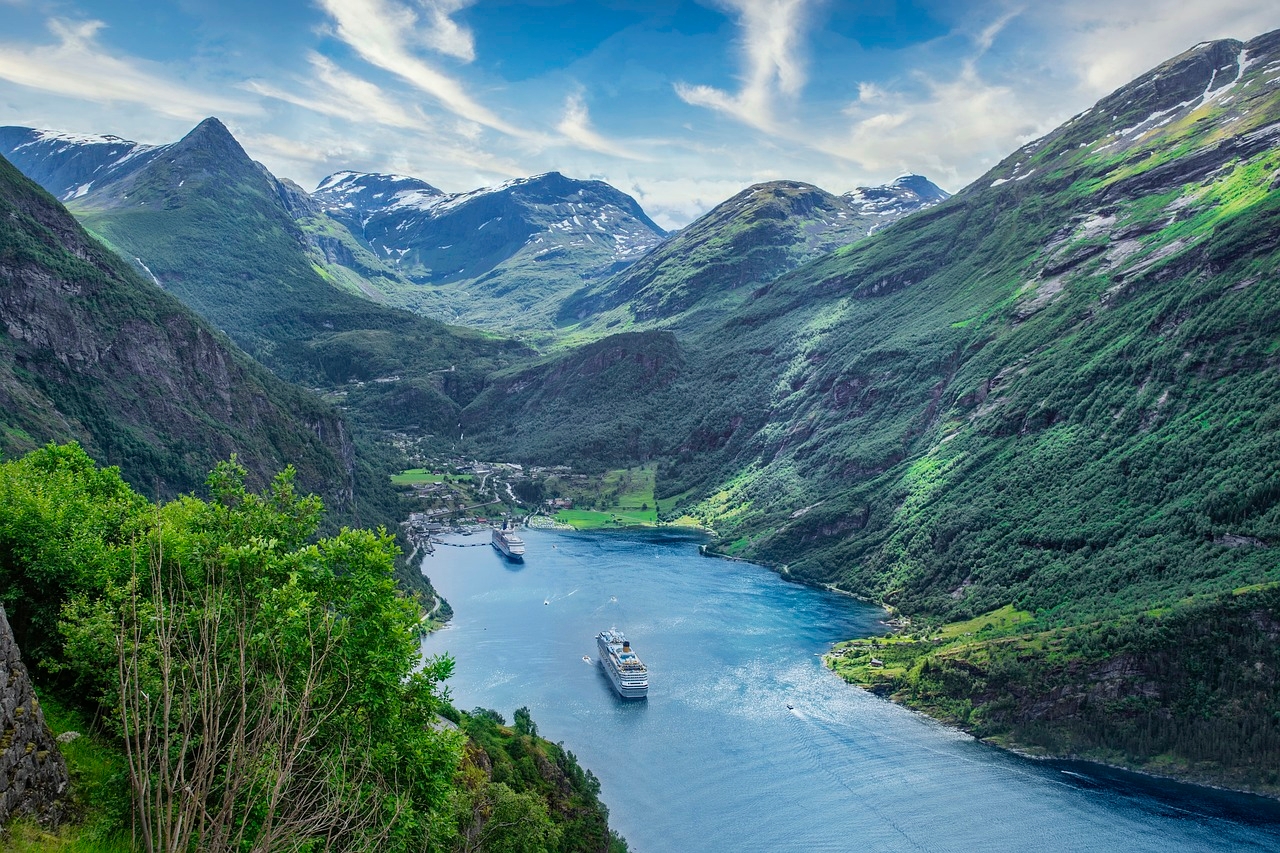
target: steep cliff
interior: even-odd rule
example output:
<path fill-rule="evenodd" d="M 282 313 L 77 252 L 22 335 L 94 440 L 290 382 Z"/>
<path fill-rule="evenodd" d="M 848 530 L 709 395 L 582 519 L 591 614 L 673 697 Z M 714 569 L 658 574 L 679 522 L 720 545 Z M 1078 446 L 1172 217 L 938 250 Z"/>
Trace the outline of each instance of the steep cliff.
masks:
<path fill-rule="evenodd" d="M 0 606 L 0 757 L 0 826 L 14 817 L 32 815 L 45 825 L 56 825 L 64 818 L 68 775 L 66 766 L 52 732 L 47 726 L 4 609 Z"/>
<path fill-rule="evenodd" d="M 262 483 L 287 464 L 296 465 L 300 486 L 321 494 L 337 511 L 352 510 L 354 496 L 354 452 L 340 414 L 304 391 L 281 382 L 243 355 L 225 338 L 90 237 L 56 201 L 0 159 L 0 352 L 0 450 L 9 457 L 50 441 L 79 440 L 103 463 L 120 465 L 126 477 L 144 493 L 167 497 L 198 487 L 214 463 L 235 453 Z"/>

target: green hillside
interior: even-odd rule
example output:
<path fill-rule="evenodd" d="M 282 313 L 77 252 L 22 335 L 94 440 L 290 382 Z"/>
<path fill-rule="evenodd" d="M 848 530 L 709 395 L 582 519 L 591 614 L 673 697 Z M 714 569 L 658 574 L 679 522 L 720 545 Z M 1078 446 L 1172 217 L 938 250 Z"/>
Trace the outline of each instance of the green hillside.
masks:
<path fill-rule="evenodd" d="M 156 288 L 86 234 L 62 206 L 0 158 L 0 315 L 3 319 L 0 347 L 6 355 L 0 368 L 0 451 L 9 458 L 53 440 L 78 440 L 110 463 L 122 466 L 133 484 L 145 493 L 168 497 L 199 486 L 211 466 L 235 452 L 262 485 L 284 464 L 294 464 L 303 487 L 326 495 L 340 513 L 355 511 L 353 452 L 339 413 L 306 393 L 275 378 L 169 295 Z"/>
<path fill-rule="evenodd" d="M 917 209 L 936 203 L 947 195 L 922 176 L 906 176 L 888 187 L 864 188 L 841 198 L 809 184 L 793 181 L 775 181 L 751 186 L 720 204 L 624 270 L 600 282 L 586 285 L 561 303 L 558 320 L 564 324 L 575 324 L 571 334 L 583 336 L 654 326 L 696 327 L 714 321 L 715 317 L 742 303 L 752 290 L 813 259 L 855 241 Z"/>
<path fill-rule="evenodd" d="M 689 512 L 717 531 L 713 550 L 767 562 L 794 580 L 831 585 L 890 604 L 919 626 L 968 619 L 1011 605 L 1033 617 L 1014 634 L 1113 624 L 1168 610 L 1172 632 L 1212 637 L 1221 595 L 1280 580 L 1274 548 L 1280 541 L 1280 380 L 1275 352 L 1280 348 L 1280 99 L 1273 67 L 1280 58 L 1280 32 L 1250 41 L 1205 43 L 1153 70 L 1039 141 L 1026 145 L 956 197 L 743 295 L 739 306 L 682 332 L 670 343 L 635 338 L 634 365 L 677 351 L 681 366 L 654 390 L 633 378 L 615 394 L 597 394 L 586 417 L 541 418 L 565 393 L 559 384 L 584 362 L 572 352 L 506 385 L 522 416 L 492 436 L 534 458 L 595 448 L 600 435 L 638 433 L 644 440 L 608 444 L 611 453 L 629 446 L 660 462 L 655 494 L 670 517 Z M 1203 765 L 1188 742 L 1133 739 L 1133 727 L 1078 726 L 1079 715 L 1052 716 L 1034 699 L 1087 672 L 1045 644 L 1023 643 L 1016 656 L 1027 701 L 1001 711 L 1002 729 L 1070 753 L 1088 727 L 1090 750 L 1142 765 L 1154 750 L 1172 750 L 1170 765 Z M 1142 714 L 1173 714 L 1188 692 L 1212 695 L 1234 670 L 1221 657 L 1179 665 L 1180 682 L 1142 704 Z M 1257 681 L 1223 694 L 1231 724 L 1270 740 L 1280 723 L 1274 690 Z M 1257 764 L 1221 750 L 1200 776 L 1265 784 Z M 946 659 L 986 679 L 985 645 L 948 649 Z M 1126 681 L 1100 719 L 1137 719 Z M 963 680 L 940 680 L 921 707 L 942 707 L 949 691 L 979 690 Z M 1169 648 L 1167 635 L 1133 647 L 1149 662 Z M 1252 602 L 1264 622 L 1279 616 L 1273 598 Z M 901 698 L 924 695 L 901 683 Z"/>
<path fill-rule="evenodd" d="M 446 326 L 356 296 L 315 266 L 308 240 L 288 210 L 297 194 L 252 161 L 220 122 L 209 118 L 145 167 L 76 199 L 73 210 L 83 223 L 127 257 L 136 259 L 166 288 L 281 377 L 309 387 L 343 388 L 344 405 L 380 425 L 417 426 L 433 432 L 454 425 L 458 409 L 479 390 L 485 374 L 523 352 L 523 347 L 482 333 Z"/>

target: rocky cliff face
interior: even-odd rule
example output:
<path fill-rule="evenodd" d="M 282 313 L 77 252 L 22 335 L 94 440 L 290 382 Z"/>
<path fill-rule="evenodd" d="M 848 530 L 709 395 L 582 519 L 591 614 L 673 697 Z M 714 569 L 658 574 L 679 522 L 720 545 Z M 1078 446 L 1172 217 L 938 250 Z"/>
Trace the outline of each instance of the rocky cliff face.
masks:
<path fill-rule="evenodd" d="M 31 815 L 46 825 L 56 825 L 64 818 L 68 776 L 67 769 L 52 732 L 46 724 L 4 610 L 0 607 L 0 743 L 0 826 L 14 817 Z"/>
<path fill-rule="evenodd" d="M 331 408 L 270 376 L 177 302 L 90 238 L 62 207 L 0 159 L 0 353 L 0 451 L 21 453 L 47 441 L 79 440 L 103 463 L 121 465 L 127 477 L 146 493 L 167 496 L 197 488 L 214 463 L 234 453 L 263 481 L 291 462 L 297 467 L 301 486 L 322 493 L 332 507 L 348 506 L 352 495 L 351 446 L 339 415 Z"/>

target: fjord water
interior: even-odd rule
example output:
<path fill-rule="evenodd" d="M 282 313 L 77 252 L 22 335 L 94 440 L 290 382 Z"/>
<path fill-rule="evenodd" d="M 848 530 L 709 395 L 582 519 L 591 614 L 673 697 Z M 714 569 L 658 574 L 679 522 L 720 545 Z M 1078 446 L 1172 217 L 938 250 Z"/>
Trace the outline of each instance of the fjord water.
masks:
<path fill-rule="evenodd" d="M 426 654 L 450 653 L 458 664 L 448 687 L 458 708 L 495 708 L 509 720 L 515 708 L 527 704 L 542 736 L 561 742 L 599 777 L 613 827 L 640 853 L 668 851 L 1124 851 L 1280 850 L 1280 803 L 1075 763 L 1033 761 L 1004 753 L 837 680 L 816 657 L 835 640 L 884 631 L 882 610 L 849 598 L 788 583 L 760 566 L 699 557 L 694 536 L 661 533 L 593 534 L 528 531 L 526 563 L 510 564 L 488 545 L 488 535 L 450 538 L 422 567 L 456 611 L 451 626 L 423 640 Z M 618 700 L 596 661 L 595 633 L 614 626 L 624 631 L 651 672 L 647 701 Z"/>

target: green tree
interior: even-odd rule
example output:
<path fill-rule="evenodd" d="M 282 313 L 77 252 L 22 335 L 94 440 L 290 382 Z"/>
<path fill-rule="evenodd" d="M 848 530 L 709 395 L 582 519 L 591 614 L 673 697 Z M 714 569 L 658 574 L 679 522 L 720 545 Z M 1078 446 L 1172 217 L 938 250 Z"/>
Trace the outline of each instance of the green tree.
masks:
<path fill-rule="evenodd" d="M 521 735 L 533 737 L 537 737 L 537 727 L 532 718 L 531 713 L 527 706 L 523 706 L 514 712 L 514 727 L 517 733 Z"/>
<path fill-rule="evenodd" d="M 57 629 L 58 610 L 70 596 L 102 587 L 108 578 L 117 577 L 129 563 L 131 543 L 148 524 L 148 502 L 125 483 L 117 468 L 100 468 L 75 442 L 60 446 L 51 444 L 0 466 L 0 601 L 4 604 L 25 660 L 44 673 L 58 669 L 63 647 Z"/>
<path fill-rule="evenodd" d="M 99 670 L 114 655 L 114 684 L 99 678 L 100 699 L 117 719 L 130 768 L 140 838 L 146 850 L 272 850 L 320 844 L 329 849 L 418 849 L 447 839 L 449 823 L 442 817 L 461 753 L 462 734 L 436 726 L 440 682 L 452 671 L 450 659 L 419 660 L 419 614 L 415 603 L 398 593 L 392 575 L 396 547 L 385 532 L 350 530 L 313 542 L 321 508 L 317 499 L 294 495 L 291 472 L 285 471 L 261 496 L 246 492 L 243 469 L 233 462 L 220 465 L 210 477 L 213 502 L 187 497 L 161 507 L 126 573 L 110 580 L 100 592 L 79 593 L 64 608 L 62 627 L 72 668 Z"/>

